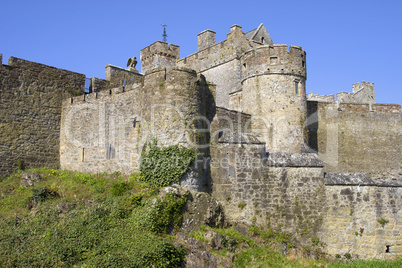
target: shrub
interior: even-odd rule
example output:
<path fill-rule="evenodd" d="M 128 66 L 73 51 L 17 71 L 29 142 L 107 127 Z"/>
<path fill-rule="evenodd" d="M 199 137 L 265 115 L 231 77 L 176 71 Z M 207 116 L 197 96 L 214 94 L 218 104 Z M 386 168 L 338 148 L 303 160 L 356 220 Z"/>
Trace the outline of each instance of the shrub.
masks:
<path fill-rule="evenodd" d="M 121 196 L 130 188 L 128 183 L 126 182 L 121 182 L 114 184 L 111 188 L 111 194 L 114 196 Z"/>
<path fill-rule="evenodd" d="M 50 189 L 43 187 L 37 187 L 32 190 L 32 198 L 36 203 L 43 202 L 47 199 L 50 198 L 54 197 L 58 197 L 58 193 L 51 189 Z"/>
<path fill-rule="evenodd" d="M 170 231 L 170 229 L 179 226 L 181 223 L 182 217 L 182 213 L 185 205 L 187 201 L 187 197 L 185 196 L 176 199 L 172 194 L 167 194 L 165 199 L 158 198 L 153 200 L 154 204 L 146 206 L 141 210 L 140 209 L 134 217 L 136 221 L 138 226 L 145 231 L 149 231 L 153 233 L 166 233 Z"/>

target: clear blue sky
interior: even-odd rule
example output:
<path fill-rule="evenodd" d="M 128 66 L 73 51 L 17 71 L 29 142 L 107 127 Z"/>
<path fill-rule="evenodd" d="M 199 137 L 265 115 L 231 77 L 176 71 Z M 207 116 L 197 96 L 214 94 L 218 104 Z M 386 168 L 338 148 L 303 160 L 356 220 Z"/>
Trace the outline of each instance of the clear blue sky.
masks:
<path fill-rule="evenodd" d="M 173 1 L 146 0 L 142 1 L 127 0 L 89 1 L 62 0 L 40 1 L 0 0 L 0 51 L 3 55 L 3 63 L 7 64 L 8 57 L 12 56 L 85 74 L 86 76 L 104 78 L 104 66 L 108 64 L 126 67 L 127 58 L 135 56 L 139 57 L 141 49 L 162 38 L 162 24 L 167 24 L 168 42 L 180 45 L 180 57 L 184 57 L 197 51 L 197 34 L 206 29 L 215 30 L 218 42 L 225 39 L 232 24 L 242 25 L 244 33 L 253 29 L 261 23 L 265 25 L 274 42 L 279 44 L 300 45 L 307 53 L 307 66 L 308 70 L 307 91 L 322 94 L 330 94 L 342 91 L 351 92 L 353 83 L 364 81 L 375 83 L 376 101 L 380 103 L 402 103 L 402 53 L 400 47 L 402 43 L 402 0 L 333 0 L 239 1 L 235 0 L 227 1 Z"/>

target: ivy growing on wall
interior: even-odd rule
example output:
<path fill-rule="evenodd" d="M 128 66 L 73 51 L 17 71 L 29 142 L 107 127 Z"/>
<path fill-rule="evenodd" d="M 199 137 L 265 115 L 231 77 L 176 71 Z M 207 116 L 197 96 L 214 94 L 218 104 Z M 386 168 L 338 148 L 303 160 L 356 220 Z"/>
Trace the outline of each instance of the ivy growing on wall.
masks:
<path fill-rule="evenodd" d="M 161 187 L 170 185 L 173 182 L 179 181 L 194 162 L 197 154 L 195 150 L 176 145 L 165 147 L 156 145 L 158 140 L 154 139 L 150 142 L 145 144 L 141 153 L 140 174 L 141 180 L 146 182 L 153 186 Z"/>

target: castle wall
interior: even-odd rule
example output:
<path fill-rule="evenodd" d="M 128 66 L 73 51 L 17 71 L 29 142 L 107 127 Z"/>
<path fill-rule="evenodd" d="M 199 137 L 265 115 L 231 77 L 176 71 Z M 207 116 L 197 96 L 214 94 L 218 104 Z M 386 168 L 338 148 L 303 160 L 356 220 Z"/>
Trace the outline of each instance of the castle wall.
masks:
<path fill-rule="evenodd" d="M 401 224 L 402 184 L 398 183 L 376 182 L 362 174 L 328 174 L 324 177 L 322 163 L 315 154 L 295 154 L 277 153 L 265 155 L 264 144 L 232 144 L 223 142 L 211 147 L 212 196 L 223 205 L 227 217 L 233 224 L 238 223 L 253 224 L 261 228 L 270 228 L 276 232 L 288 233 L 290 241 L 304 248 L 308 248 L 313 252 L 322 252 L 335 256 L 350 253 L 352 257 L 386 259 L 393 259 L 402 254 Z"/>
<path fill-rule="evenodd" d="M 240 55 L 252 47 L 252 42 L 249 42 L 245 37 L 240 26 L 233 25 L 227 39 L 221 42 L 212 45 L 212 41 L 207 43 L 210 46 L 202 45 L 199 51 L 178 61 L 178 66 L 184 66 L 195 70 L 205 76 L 208 81 L 216 85 L 216 105 L 225 108 L 229 108 L 229 93 L 236 91 L 241 89 L 241 64 L 239 59 Z"/>
<path fill-rule="evenodd" d="M 62 127 L 60 143 L 60 161 L 62 169 L 93 173 L 118 171 L 128 174 L 139 168 L 138 160 L 143 142 L 140 136 L 140 108 L 138 96 L 139 88 L 132 88 L 124 93 L 121 88 L 116 88 L 108 90 L 63 100 L 63 108 L 61 121 Z"/>
<path fill-rule="evenodd" d="M 304 125 L 306 118 L 306 104 L 305 81 L 306 77 L 305 58 L 305 53 L 300 47 L 294 46 L 290 46 L 289 53 L 286 45 L 275 45 L 273 46 L 262 46 L 249 51 L 245 55 L 242 60 L 242 71 L 244 79 L 242 82 L 243 87 L 242 94 L 242 108 L 244 112 L 252 115 L 252 130 L 260 134 L 266 144 L 268 152 L 289 152 L 296 153 L 304 151 L 305 135 Z"/>
<path fill-rule="evenodd" d="M 363 103 L 371 103 L 369 104 L 375 103 L 374 83 L 364 82 L 364 81 L 360 83 L 356 83 L 352 85 L 353 93 L 349 93 L 343 92 L 337 93 L 337 101 L 340 103 L 356 103 L 354 104 Z"/>
<path fill-rule="evenodd" d="M 148 71 L 157 68 L 168 68 L 176 66 L 176 62 L 179 58 L 179 46 L 173 44 L 169 44 L 169 46 L 166 42 L 158 41 L 145 48 L 140 51 L 141 65 L 141 70 L 144 74 Z"/>
<path fill-rule="evenodd" d="M 304 124 L 306 117 L 306 105 L 304 91 L 304 80 L 300 80 L 299 90 L 301 90 L 301 96 L 294 93 L 294 88 L 295 79 L 299 79 L 299 77 L 290 75 L 279 75 L 274 74 L 258 76 L 243 81 L 242 102 L 243 111 L 252 115 L 252 130 L 260 135 L 267 145 L 267 150 L 271 152 L 302 152 L 304 147 Z"/>
<path fill-rule="evenodd" d="M 28 168 L 47 166 L 55 168 L 59 168 L 59 147 L 61 108 L 62 100 L 74 94 L 83 94 L 85 84 L 85 75 L 40 64 L 16 58 L 10 56 L 8 65 L 0 65 L 0 175 L 7 175 L 18 168 L 18 160 L 22 163 L 23 167 Z"/>
<path fill-rule="evenodd" d="M 206 124 L 212 117 L 210 107 L 214 107 L 212 95 L 205 81 L 192 70 L 174 67 L 168 70 L 164 68 L 150 70 L 144 77 L 143 84 L 135 83 L 125 88 L 120 87 L 81 96 L 64 100 L 63 104 L 62 125 L 62 135 L 60 148 L 61 164 L 62 168 L 85 172 L 113 172 L 117 171 L 128 174 L 138 171 L 140 154 L 144 143 L 154 138 L 158 139 L 158 144 L 166 146 L 178 144 L 187 147 L 200 148 L 202 154 L 203 146 L 209 145 L 208 125 Z M 200 178 L 203 170 L 195 170 L 195 177 Z"/>
<path fill-rule="evenodd" d="M 262 228 L 270 228 L 277 232 L 283 232 L 292 234 L 292 241 L 307 245 L 318 231 L 324 215 L 320 212 L 325 198 L 322 164 L 314 155 L 306 154 L 272 154 L 266 157 L 264 144 L 245 144 L 241 146 L 237 144 L 219 143 L 210 150 L 214 161 L 211 165 L 212 185 L 212 196 L 218 200 L 223 206 L 227 216 L 232 223 L 245 223 L 249 225 L 254 224 Z"/>
<path fill-rule="evenodd" d="M 105 79 L 109 82 L 108 87 L 110 88 L 121 87 L 126 87 L 134 84 L 143 83 L 143 75 L 139 74 L 138 71 L 133 71 L 129 70 L 119 67 L 107 64 L 105 68 Z"/>
<path fill-rule="evenodd" d="M 247 133 L 251 132 L 251 115 L 232 110 L 229 110 L 225 108 L 220 107 L 216 107 L 216 113 L 211 123 L 211 136 L 214 137 L 219 136 L 219 132 L 224 131 L 228 131 L 242 133 Z"/>
<path fill-rule="evenodd" d="M 310 139 L 316 139 L 316 148 L 312 148 L 318 151 L 319 155 L 325 164 L 324 172 L 365 172 L 371 174 L 372 178 L 393 177 L 399 177 L 401 172 L 400 165 L 402 161 L 402 134 L 400 105 L 372 104 L 370 109 L 370 104 L 339 104 L 338 109 L 336 103 L 325 103 L 317 102 L 316 107 L 317 113 L 310 111 L 308 123 L 311 127 L 315 125 L 316 130 L 311 130 L 309 133 Z"/>
<path fill-rule="evenodd" d="M 345 180 L 345 175 L 343 175 L 344 179 L 336 183 L 332 183 L 327 181 L 325 189 L 325 208 L 323 212 L 323 221 L 318 234 L 319 240 L 326 244 L 326 252 L 334 256 L 338 254 L 342 256 L 347 253 L 353 256 L 357 255 L 363 259 L 393 259 L 402 254 L 402 236 L 401 232 L 402 226 L 402 212 L 400 208 L 402 207 L 402 187 L 385 184 L 364 185 L 364 182 L 353 183 L 349 180 Z M 380 220 L 384 220 L 383 227 Z M 339 177 L 343 174 L 334 174 Z"/>

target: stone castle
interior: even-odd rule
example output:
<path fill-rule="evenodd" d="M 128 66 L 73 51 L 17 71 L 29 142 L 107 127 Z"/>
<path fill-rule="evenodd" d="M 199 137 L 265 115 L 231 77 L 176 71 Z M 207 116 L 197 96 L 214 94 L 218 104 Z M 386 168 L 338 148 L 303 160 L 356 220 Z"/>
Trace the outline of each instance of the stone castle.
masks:
<path fill-rule="evenodd" d="M 128 174 L 138 171 L 142 147 L 151 138 L 156 138 L 160 145 L 180 145 L 198 149 L 199 155 L 193 168 L 176 184 L 193 190 L 208 192 L 221 203 L 229 220 L 233 223 L 253 224 L 292 234 L 292 239 L 305 246 L 311 246 L 312 239 L 319 239 L 319 250 L 332 255 L 349 253 L 362 258 L 394 258 L 402 254 L 402 190 L 401 171 L 402 117 L 400 104 L 375 104 L 374 84 L 365 82 L 354 84 L 352 93 L 339 93 L 335 96 L 306 95 L 306 52 L 299 46 L 275 44 L 262 23 L 258 28 L 246 33 L 237 24 L 231 27 L 226 40 L 216 43 L 215 32 L 207 29 L 198 35 L 198 52 L 180 59 L 179 46 L 158 41 L 141 50 L 141 74 L 132 62 L 128 69 L 107 64 L 105 79 L 93 78 L 87 79 L 85 75 L 11 57 L 7 65 L 3 65 L 0 53 L 0 174 L 5 175 L 22 166 L 26 168 L 47 166 L 92 173 L 117 171 Z"/>

